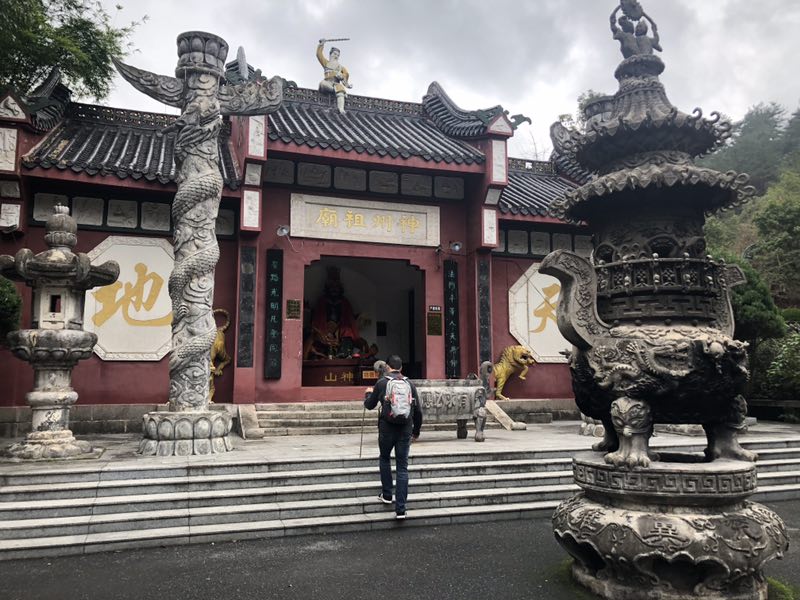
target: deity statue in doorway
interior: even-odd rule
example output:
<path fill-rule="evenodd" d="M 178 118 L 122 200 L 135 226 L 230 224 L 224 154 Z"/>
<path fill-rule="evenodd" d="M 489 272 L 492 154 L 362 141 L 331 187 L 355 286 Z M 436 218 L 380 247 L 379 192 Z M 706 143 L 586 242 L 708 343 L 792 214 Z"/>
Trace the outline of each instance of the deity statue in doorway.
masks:
<path fill-rule="evenodd" d="M 304 350 L 304 358 L 349 358 L 353 356 L 354 343 L 360 340 L 357 322 L 350 303 L 344 296 L 344 290 L 341 282 L 339 269 L 335 267 L 329 267 L 322 297 L 318 301 L 312 313 L 311 334 L 306 342 Z"/>

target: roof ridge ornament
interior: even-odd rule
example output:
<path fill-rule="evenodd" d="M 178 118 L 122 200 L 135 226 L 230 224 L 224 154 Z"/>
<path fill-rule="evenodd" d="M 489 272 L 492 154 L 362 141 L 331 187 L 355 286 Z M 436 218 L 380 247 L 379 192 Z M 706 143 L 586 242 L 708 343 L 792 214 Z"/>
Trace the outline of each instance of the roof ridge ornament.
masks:
<path fill-rule="evenodd" d="M 349 82 L 349 72 L 345 66 L 339 63 L 340 49 L 336 47 L 330 47 L 328 59 L 324 55 L 324 47 L 327 42 L 342 41 L 349 41 L 349 38 L 338 38 L 328 39 L 322 38 L 319 41 L 316 51 L 316 56 L 323 68 L 324 72 L 324 78 L 319 84 L 319 92 L 326 94 L 331 94 L 335 95 L 337 107 L 340 114 L 345 114 L 344 104 L 347 93 L 347 89 L 354 87 Z"/>

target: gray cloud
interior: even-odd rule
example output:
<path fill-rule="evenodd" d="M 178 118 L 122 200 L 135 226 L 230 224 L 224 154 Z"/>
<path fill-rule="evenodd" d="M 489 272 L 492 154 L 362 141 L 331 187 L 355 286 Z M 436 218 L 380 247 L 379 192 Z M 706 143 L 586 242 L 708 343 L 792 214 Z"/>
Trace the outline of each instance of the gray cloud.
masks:
<path fill-rule="evenodd" d="M 462 107 L 472 109 L 502 104 L 513 113 L 523 112 L 534 120 L 534 127 L 519 132 L 512 144 L 512 153 L 531 152 L 533 138 L 539 151 L 548 146 L 547 129 L 560 113 L 574 112 L 577 95 L 589 88 L 613 94 L 616 88 L 613 72 L 621 57 L 608 29 L 608 16 L 615 5 L 613 0 L 542 0 L 522 2 L 515 0 L 285 0 L 210 2 L 206 0 L 174 2 L 139 0 L 127 3 L 123 13 L 128 20 L 148 14 L 151 19 L 139 28 L 133 41 L 139 52 L 127 58 L 132 65 L 169 74 L 175 66 L 175 35 L 195 28 L 219 34 L 231 44 L 231 55 L 243 44 L 249 61 L 268 74 L 279 74 L 305 87 L 316 87 L 322 73 L 313 53 L 320 37 L 350 37 L 352 41 L 340 43 L 343 63 L 350 69 L 353 93 L 419 102 L 430 82 L 437 79 Z M 643 0 L 644 7 L 658 24 L 667 68 L 662 78 L 672 102 L 686 111 L 698 106 L 739 118 L 755 102 L 776 100 L 794 111 L 800 98 L 800 81 L 796 74 L 796 38 L 800 29 L 800 5 L 793 0 L 716 0 L 710 3 L 693 0 Z M 108 105 L 159 111 L 167 110 L 118 80 Z"/>

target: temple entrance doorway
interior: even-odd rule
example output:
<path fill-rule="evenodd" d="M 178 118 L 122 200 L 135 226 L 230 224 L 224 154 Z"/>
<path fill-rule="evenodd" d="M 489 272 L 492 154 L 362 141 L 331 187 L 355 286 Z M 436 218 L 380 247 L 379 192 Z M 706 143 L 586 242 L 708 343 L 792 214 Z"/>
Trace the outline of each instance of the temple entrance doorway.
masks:
<path fill-rule="evenodd" d="M 423 377 L 425 342 L 423 326 L 424 304 L 424 272 L 402 260 L 326 256 L 306 267 L 304 275 L 303 356 L 302 385 L 307 386 L 360 386 L 374 383 L 376 376 L 372 368 L 375 361 L 396 353 L 403 359 L 404 373 L 411 377 Z"/>

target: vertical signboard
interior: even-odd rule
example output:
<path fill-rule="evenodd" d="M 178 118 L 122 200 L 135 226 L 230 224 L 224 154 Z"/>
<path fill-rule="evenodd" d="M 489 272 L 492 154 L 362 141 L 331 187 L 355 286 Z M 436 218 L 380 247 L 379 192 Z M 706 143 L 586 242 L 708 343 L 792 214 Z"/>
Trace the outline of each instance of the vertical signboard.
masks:
<path fill-rule="evenodd" d="M 239 301 L 237 321 L 238 325 L 238 335 L 236 359 L 236 366 L 240 368 L 253 368 L 253 348 L 255 305 L 256 248 L 249 246 L 243 246 L 240 251 L 239 278 Z"/>
<path fill-rule="evenodd" d="M 478 299 L 478 328 L 479 362 L 492 361 L 490 298 L 490 267 L 488 259 L 478 259 L 477 293 Z"/>
<path fill-rule="evenodd" d="M 279 249 L 267 250 L 266 322 L 265 354 L 264 373 L 265 379 L 279 379 L 281 374 L 282 337 L 283 271 L 283 251 Z"/>
<path fill-rule="evenodd" d="M 461 368 L 460 354 L 459 311 L 458 269 L 455 261 L 446 260 L 443 264 L 444 275 L 445 343 L 445 373 L 447 378 L 460 378 Z"/>

